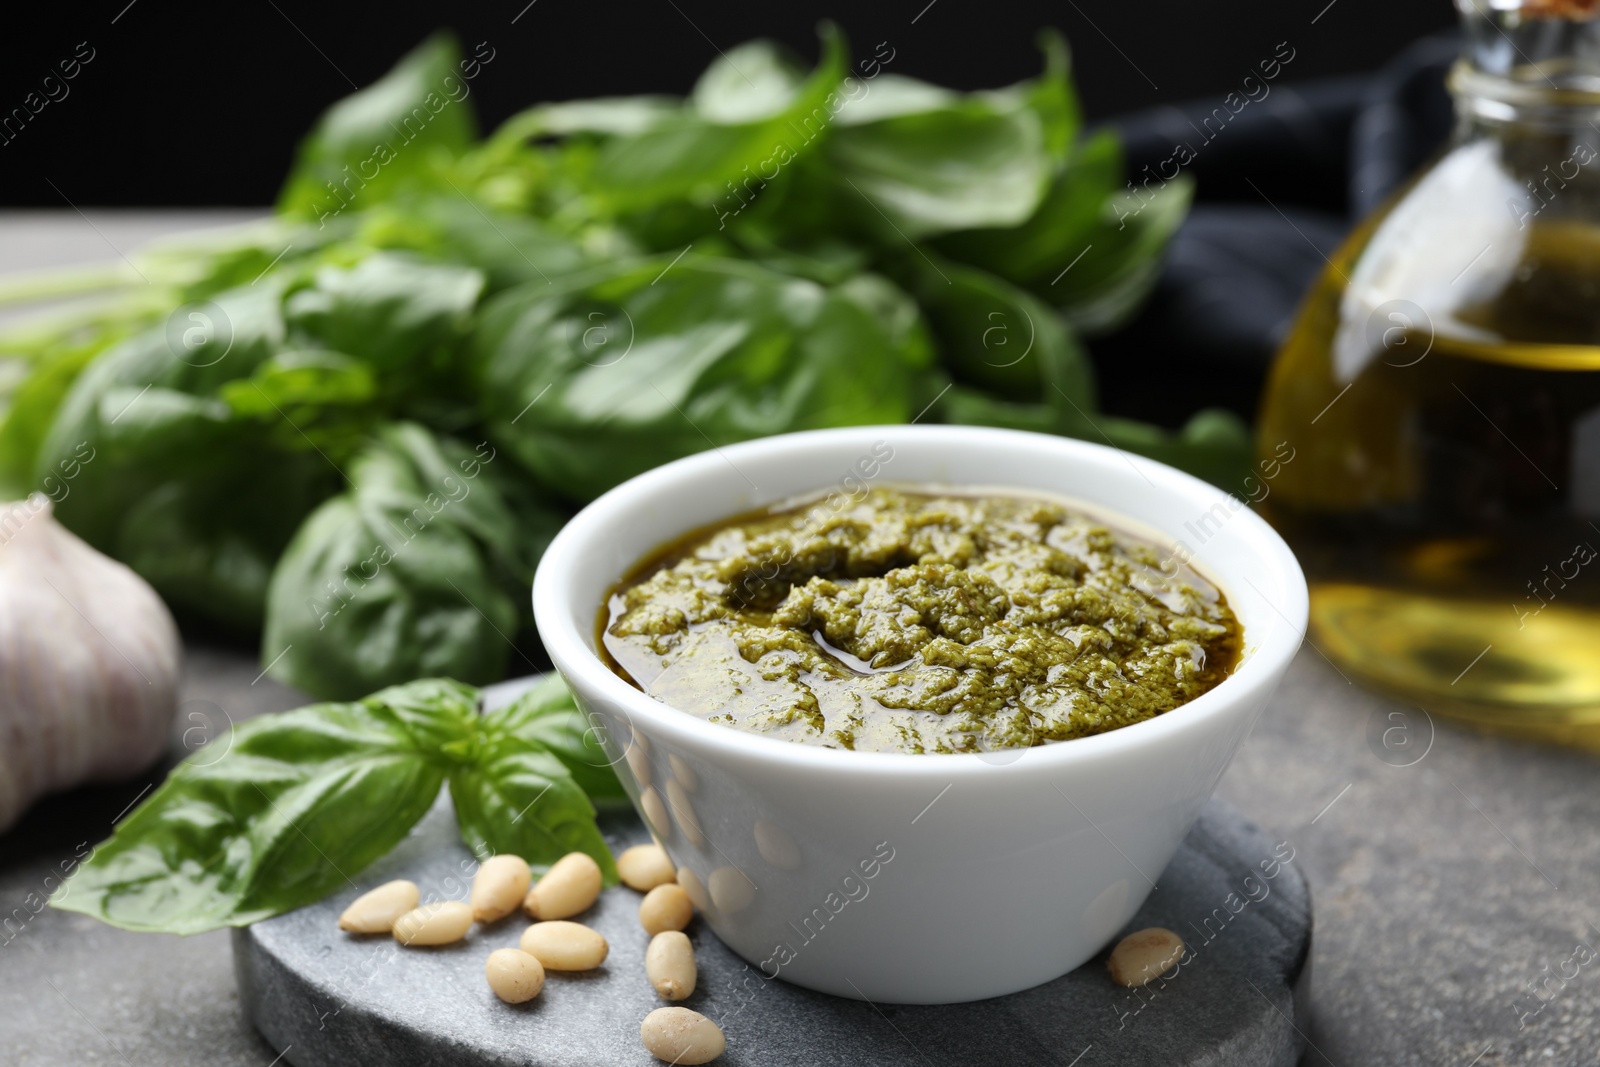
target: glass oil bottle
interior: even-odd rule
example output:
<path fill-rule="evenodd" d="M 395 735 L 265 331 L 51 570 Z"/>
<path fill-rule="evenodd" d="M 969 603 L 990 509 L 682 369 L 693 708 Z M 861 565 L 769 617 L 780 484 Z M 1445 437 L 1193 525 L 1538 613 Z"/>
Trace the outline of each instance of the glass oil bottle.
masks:
<path fill-rule="evenodd" d="M 1331 260 L 1305 301 L 1272 369 L 1260 422 L 1263 457 L 1287 440 L 1294 451 L 1261 507 L 1299 554 L 1312 586 L 1312 642 L 1346 672 L 1426 708 L 1516 732 L 1600 747 L 1600 19 L 1591 0 L 1459 0 L 1467 47 L 1449 77 L 1458 112 L 1455 136 L 1436 162 L 1357 229 Z"/>

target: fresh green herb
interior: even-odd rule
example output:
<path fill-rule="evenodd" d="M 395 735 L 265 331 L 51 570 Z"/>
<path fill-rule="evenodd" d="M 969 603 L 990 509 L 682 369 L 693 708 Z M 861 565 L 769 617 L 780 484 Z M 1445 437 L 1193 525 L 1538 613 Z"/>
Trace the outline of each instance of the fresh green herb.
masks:
<path fill-rule="evenodd" d="M 906 297 L 880 278 L 864 274 L 833 288 L 754 264 L 730 260 L 672 262 L 664 256 L 568 280 L 557 290 L 535 282 L 506 293 L 485 306 L 477 341 L 483 400 L 490 432 L 545 484 L 580 500 L 662 462 L 703 450 L 707 440 L 742 440 L 774 432 L 841 424 L 907 421 L 933 396 L 922 397 L 931 354 Z M 536 404 L 537 419 L 518 418 Z"/>
<path fill-rule="evenodd" d="M 1238 488 L 1250 457 L 1245 427 L 1229 414 L 1203 411 L 1176 433 L 1101 412 L 1082 338 L 1123 323 L 1147 295 L 1192 193 L 1186 178 L 1137 197 L 1124 190 L 1121 148 L 1112 132 L 1084 133 L 1063 42 L 1046 35 L 1041 75 L 1000 91 L 960 93 L 897 74 L 889 46 L 854 64 L 839 32 L 827 28 L 813 70 L 764 41 L 742 45 L 714 62 L 683 101 L 654 95 L 537 105 L 478 140 L 465 87 L 495 56 L 485 49 L 466 61 L 447 37 L 429 39 L 382 79 L 331 108 L 302 145 L 273 219 L 231 233 L 179 241 L 141 257 L 139 284 L 113 288 L 102 306 L 0 338 L 16 362 L 0 429 L 0 489 L 24 493 L 72 458 L 92 454 L 57 513 L 80 536 L 141 572 L 182 615 L 261 637 L 273 675 L 323 697 L 343 698 L 424 673 L 493 681 L 533 635 L 525 585 L 546 540 L 570 509 L 652 465 L 710 447 L 786 430 L 914 419 L 1010 426 L 1112 443 Z M 103 269 L 0 286 L 0 301 L 110 285 L 119 276 Z M 457 503 L 445 478 L 471 491 Z"/>
<path fill-rule="evenodd" d="M 494 713 L 505 731 L 522 736 L 536 736 L 561 761 L 589 798 L 599 805 L 624 805 L 628 802 L 602 744 L 600 728 L 577 708 L 568 688 L 558 675 L 550 674 L 525 691 L 503 709 Z"/>
<path fill-rule="evenodd" d="M 372 443 L 346 465 L 351 488 L 320 505 L 300 527 L 275 569 L 267 600 L 266 647 L 276 647 L 278 677 L 304 690 L 346 697 L 421 674 L 456 672 L 478 683 L 502 678 L 519 615 L 508 589 L 525 588 L 531 580 L 533 560 L 560 523 L 554 513 L 512 508 L 495 477 L 496 450 L 485 442 L 473 448 L 410 422 L 381 427 Z"/>
<path fill-rule="evenodd" d="M 431 185 L 439 181 L 430 168 L 454 158 L 470 146 L 475 136 L 475 120 L 463 100 L 455 100 L 449 89 L 463 84 L 457 73 L 459 54 L 454 42 L 440 34 L 401 60 L 385 77 L 330 108 L 303 143 L 278 203 L 284 214 L 320 217 L 338 213 L 348 197 L 358 190 L 379 198 L 412 184 Z"/>
<path fill-rule="evenodd" d="M 586 787 L 603 799 L 620 793 L 602 750 L 583 733 L 573 742 L 579 713 L 558 679 L 552 679 L 501 710 L 479 715 L 477 690 L 450 679 L 427 679 L 383 690 L 358 702 L 316 705 L 247 721 L 185 759 L 155 792 L 128 815 L 52 899 L 52 904 L 130 930 L 189 934 L 259 921 L 320 899 L 352 879 L 406 836 L 448 782 L 464 841 L 480 858 L 511 851 L 541 870 L 569 851 L 583 851 L 598 860 L 609 884 L 616 880 L 613 859 L 598 831 Z"/>

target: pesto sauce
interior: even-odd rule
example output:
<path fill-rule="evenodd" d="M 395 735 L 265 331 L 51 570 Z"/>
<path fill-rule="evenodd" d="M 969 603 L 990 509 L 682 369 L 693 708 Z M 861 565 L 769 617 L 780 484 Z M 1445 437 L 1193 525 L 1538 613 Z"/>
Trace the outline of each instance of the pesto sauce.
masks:
<path fill-rule="evenodd" d="M 657 700 L 710 721 L 797 742 L 868 751 L 959 753 L 1028 746 L 1104 732 L 1164 713 L 1211 689 L 1233 671 L 1241 649 L 1241 629 L 1221 591 L 1153 545 L 1052 498 L 988 493 L 963 496 L 877 487 L 852 499 L 839 496 L 742 515 L 693 532 L 655 552 L 613 590 L 601 615 L 601 643 L 614 670 Z"/>

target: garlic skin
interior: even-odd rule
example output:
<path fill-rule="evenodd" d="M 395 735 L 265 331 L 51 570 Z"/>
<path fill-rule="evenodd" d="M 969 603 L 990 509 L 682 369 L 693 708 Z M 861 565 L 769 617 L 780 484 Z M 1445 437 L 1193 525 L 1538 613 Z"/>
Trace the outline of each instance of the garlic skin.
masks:
<path fill-rule="evenodd" d="M 166 748 L 177 703 L 181 642 L 172 616 L 154 590 L 133 571 L 92 548 L 53 519 L 51 500 L 37 493 L 24 501 L 0 505 L 0 833 L 12 826 L 31 803 L 44 794 L 90 782 L 118 780 L 154 764 Z"/>

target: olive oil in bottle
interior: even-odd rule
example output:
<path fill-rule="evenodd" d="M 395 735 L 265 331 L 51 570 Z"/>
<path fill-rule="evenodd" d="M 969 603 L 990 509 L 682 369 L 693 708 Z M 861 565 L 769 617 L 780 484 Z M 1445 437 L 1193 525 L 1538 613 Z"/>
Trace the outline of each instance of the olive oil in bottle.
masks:
<path fill-rule="evenodd" d="M 1529 1 L 1520 11 L 1461 0 L 1468 39 L 1467 52 L 1450 77 L 1458 108 L 1458 134 L 1435 164 L 1357 231 L 1334 256 L 1304 304 L 1269 379 L 1260 426 L 1265 451 L 1286 440 L 1296 449 L 1261 507 L 1299 554 L 1311 584 L 1311 641 L 1344 670 L 1428 709 L 1523 733 L 1600 745 L 1600 68 L 1595 68 L 1600 26 Z"/>

